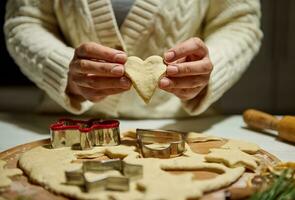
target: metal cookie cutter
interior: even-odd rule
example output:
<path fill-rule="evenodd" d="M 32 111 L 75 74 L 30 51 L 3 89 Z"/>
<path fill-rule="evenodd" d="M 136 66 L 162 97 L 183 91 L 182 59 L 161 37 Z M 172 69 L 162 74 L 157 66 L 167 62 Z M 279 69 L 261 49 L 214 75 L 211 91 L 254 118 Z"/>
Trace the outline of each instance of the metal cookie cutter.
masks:
<path fill-rule="evenodd" d="M 136 131 L 137 135 L 137 139 L 141 153 L 143 157 L 169 158 L 180 156 L 185 150 L 185 139 L 183 134 L 179 132 L 173 131 L 164 130 L 142 129 L 137 129 Z"/>
<path fill-rule="evenodd" d="M 129 164 L 119 159 L 110 159 L 112 160 L 95 161 L 91 161 L 83 162 L 82 168 L 75 170 L 65 171 L 65 173 L 67 184 L 75 185 L 84 186 L 87 192 L 98 191 L 106 189 L 108 190 L 127 191 L 129 190 L 129 184 L 130 180 L 138 179 L 142 178 L 143 172 L 143 168 L 141 165 Z M 108 171 L 110 170 L 116 170 L 120 172 L 124 177 L 114 176 L 109 176 L 102 173 Z M 101 174 L 96 176 L 95 178 L 90 179 L 85 176 L 85 172 L 100 172 Z"/>
<path fill-rule="evenodd" d="M 71 147 L 78 148 L 83 150 L 86 149 L 90 149 L 94 146 L 120 145 L 120 140 L 119 121 L 115 120 L 107 120 L 93 119 L 86 121 L 81 120 L 65 119 L 61 119 L 55 123 L 50 126 L 51 139 L 51 143 L 53 148 L 66 147 Z"/>

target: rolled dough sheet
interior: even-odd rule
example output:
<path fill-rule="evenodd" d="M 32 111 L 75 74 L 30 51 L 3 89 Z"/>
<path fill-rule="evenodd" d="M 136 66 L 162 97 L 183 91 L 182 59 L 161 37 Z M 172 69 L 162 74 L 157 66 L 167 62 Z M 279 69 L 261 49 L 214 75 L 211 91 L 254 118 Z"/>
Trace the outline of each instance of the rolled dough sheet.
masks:
<path fill-rule="evenodd" d="M 157 198 L 158 199 L 168 199 L 183 200 L 189 197 L 197 198 L 202 196 L 204 192 L 208 192 L 214 190 L 227 186 L 237 180 L 243 174 L 245 167 L 230 168 L 221 164 L 211 163 L 206 163 L 203 155 L 192 152 L 187 144 L 187 151 L 180 157 L 169 159 L 145 158 L 139 158 L 139 155 L 134 146 L 118 145 L 120 146 L 102 147 L 96 147 L 92 150 L 88 151 L 83 151 L 71 150 L 70 148 L 50 149 L 43 147 L 37 147 L 25 153 L 20 157 L 19 164 L 32 181 L 40 184 L 52 191 L 72 198 L 85 199 L 151 199 Z M 101 153 L 112 158 L 121 158 L 128 163 L 139 164 L 143 165 L 144 174 L 142 179 L 130 182 L 130 192 L 106 191 L 88 193 L 84 192 L 77 186 L 65 185 L 65 178 L 64 171 L 70 169 L 81 166 L 81 163 L 71 162 L 77 159 L 76 154 L 80 156 L 84 154 L 91 157 L 91 154 L 99 155 Z M 174 175 L 166 171 L 168 169 L 182 170 L 203 169 L 207 169 L 212 168 L 217 170 L 221 170 L 223 173 L 212 179 L 204 180 L 193 180 L 193 174 L 187 173 L 179 175 Z"/>
<path fill-rule="evenodd" d="M 7 161 L 1 160 L 0 161 L 0 189 L 2 188 L 9 187 L 12 182 L 10 178 L 11 177 L 18 175 L 22 175 L 22 171 L 19 169 L 15 168 L 11 169 L 5 168 L 6 162 Z"/>

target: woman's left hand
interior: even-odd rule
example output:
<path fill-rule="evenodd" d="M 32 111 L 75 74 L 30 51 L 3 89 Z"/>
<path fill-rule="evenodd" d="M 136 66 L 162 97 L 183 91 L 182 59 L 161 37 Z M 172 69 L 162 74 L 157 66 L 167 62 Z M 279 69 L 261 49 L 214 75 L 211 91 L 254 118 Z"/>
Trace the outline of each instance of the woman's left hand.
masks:
<path fill-rule="evenodd" d="M 164 55 L 164 61 L 168 64 L 166 74 L 166 76 L 161 79 L 159 83 L 159 87 L 164 90 L 168 92 L 172 93 L 184 101 L 192 99 L 203 93 L 202 90 L 204 90 L 208 84 L 211 72 L 213 70 L 213 66 L 210 60 L 208 50 L 204 42 L 200 39 L 195 37 L 196 38 L 191 38 L 177 45 L 173 48 L 167 51 Z"/>

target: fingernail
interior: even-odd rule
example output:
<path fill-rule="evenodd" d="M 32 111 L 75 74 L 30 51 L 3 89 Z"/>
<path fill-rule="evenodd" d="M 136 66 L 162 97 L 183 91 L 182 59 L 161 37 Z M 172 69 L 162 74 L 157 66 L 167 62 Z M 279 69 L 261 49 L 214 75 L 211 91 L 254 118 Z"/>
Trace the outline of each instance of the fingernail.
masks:
<path fill-rule="evenodd" d="M 164 56 L 166 61 L 172 60 L 175 56 L 175 55 L 174 51 L 170 51 L 166 53 L 165 54 Z"/>
<path fill-rule="evenodd" d="M 131 83 L 130 82 L 126 77 L 121 77 L 120 80 L 120 84 L 121 82 L 122 86 L 127 87 L 129 87 Z"/>
<path fill-rule="evenodd" d="M 160 86 L 164 88 L 169 86 L 170 84 L 170 83 L 169 79 L 168 79 L 164 77 L 164 79 L 163 77 L 160 81 Z"/>
<path fill-rule="evenodd" d="M 114 61 L 118 63 L 125 63 L 127 59 L 127 55 L 124 53 L 117 53 L 115 56 Z"/>
<path fill-rule="evenodd" d="M 174 75 L 178 73 L 179 71 L 177 66 L 168 66 L 166 71 L 167 75 Z"/>
<path fill-rule="evenodd" d="M 117 54 L 125 54 L 125 52 L 121 50 L 118 50 L 117 48 Z"/>
<path fill-rule="evenodd" d="M 117 75 L 123 75 L 124 74 L 124 70 L 123 66 L 119 65 L 115 65 L 112 69 L 111 72 L 112 74 Z"/>

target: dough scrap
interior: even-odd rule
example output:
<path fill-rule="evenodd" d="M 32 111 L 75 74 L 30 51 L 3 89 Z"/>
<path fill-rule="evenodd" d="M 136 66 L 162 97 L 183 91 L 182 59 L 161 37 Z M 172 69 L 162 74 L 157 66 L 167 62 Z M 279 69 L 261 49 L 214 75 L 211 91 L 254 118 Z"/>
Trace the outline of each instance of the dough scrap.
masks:
<path fill-rule="evenodd" d="M 242 151 L 250 154 L 254 154 L 258 152 L 260 148 L 257 144 L 241 140 L 237 140 L 231 139 L 225 144 L 220 148 L 229 149 L 238 149 Z"/>
<path fill-rule="evenodd" d="M 10 186 L 10 185 L 12 182 L 10 178 L 8 177 L 12 177 L 18 175 L 22 175 L 22 171 L 20 169 L 16 168 L 11 169 L 5 168 L 3 167 L 7 164 L 6 161 L 2 160 L 0 160 L 0 188 L 4 188 Z"/>
<path fill-rule="evenodd" d="M 254 170 L 258 167 L 259 159 L 255 158 L 255 157 L 248 154 L 238 149 L 210 149 L 210 153 L 206 155 L 205 156 L 206 161 L 213 162 L 223 163 L 230 167 L 244 166 L 249 169 Z"/>
<path fill-rule="evenodd" d="M 148 104 L 152 97 L 155 91 L 158 86 L 158 83 L 160 79 L 164 74 L 166 71 L 166 66 L 163 61 L 163 58 L 159 56 L 151 56 L 149 57 L 145 60 L 144 61 L 139 58 L 134 56 L 129 56 L 125 65 L 125 70 L 126 74 L 131 80 L 136 90 L 139 95 L 144 101 L 147 105 Z"/>
<path fill-rule="evenodd" d="M 48 189 L 71 198 L 86 199 L 156 199 L 168 199 L 183 200 L 189 197 L 200 198 L 204 193 L 224 187 L 236 181 L 243 173 L 245 167 L 229 168 L 221 164 L 211 163 L 205 163 L 204 156 L 193 152 L 186 143 L 187 149 L 183 156 L 169 159 L 145 158 L 139 158 L 139 154 L 134 146 L 127 146 L 123 145 L 104 147 L 97 147 L 88 151 L 83 151 L 71 150 L 71 148 L 47 149 L 43 147 L 37 147 L 28 151 L 21 155 L 19 162 L 20 167 L 24 170 L 31 180 L 40 184 Z M 109 157 L 114 158 L 121 158 L 128 163 L 139 164 L 143 165 L 144 174 L 142 179 L 130 182 L 130 192 L 108 191 L 104 191 L 88 193 L 83 192 L 78 186 L 64 185 L 65 179 L 64 171 L 71 168 L 80 167 L 82 163 L 73 163 L 72 161 L 76 159 L 76 154 L 83 155 L 99 154 L 103 153 Z M 209 169 L 221 169 L 224 173 L 212 179 L 204 180 L 192 180 L 193 174 L 187 173 L 176 175 L 170 173 L 164 170 L 175 169 L 185 170 L 198 169 Z"/>
<path fill-rule="evenodd" d="M 77 153 L 76 155 L 77 159 L 93 159 L 104 156 L 105 154 L 100 152 L 97 152 L 93 153 Z"/>
<path fill-rule="evenodd" d="M 223 140 L 222 138 L 215 136 L 204 133 L 188 132 L 186 135 L 186 141 L 189 142 L 200 142 L 215 141 L 219 141 Z"/>

